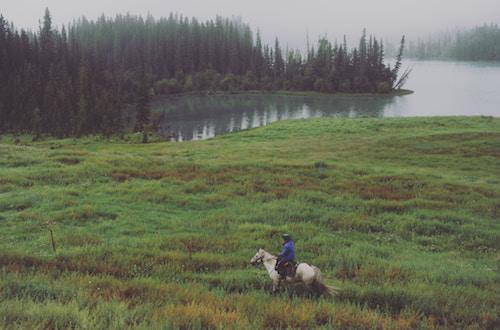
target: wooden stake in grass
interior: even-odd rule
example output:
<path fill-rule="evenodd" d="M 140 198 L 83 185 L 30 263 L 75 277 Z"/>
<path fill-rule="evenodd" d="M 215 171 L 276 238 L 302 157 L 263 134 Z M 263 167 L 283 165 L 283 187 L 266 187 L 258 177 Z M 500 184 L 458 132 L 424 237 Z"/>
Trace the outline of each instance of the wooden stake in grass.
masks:
<path fill-rule="evenodd" d="M 194 245 L 194 241 L 190 239 L 182 239 L 181 241 L 184 246 L 186 249 L 188 253 L 189 259 L 192 259 L 192 255 L 195 247 Z"/>
<path fill-rule="evenodd" d="M 55 241 L 54 238 L 53 232 L 54 226 L 56 223 L 52 221 L 49 221 L 45 223 L 46 228 L 47 228 L 50 233 L 51 243 L 54 254 L 57 254 Z"/>

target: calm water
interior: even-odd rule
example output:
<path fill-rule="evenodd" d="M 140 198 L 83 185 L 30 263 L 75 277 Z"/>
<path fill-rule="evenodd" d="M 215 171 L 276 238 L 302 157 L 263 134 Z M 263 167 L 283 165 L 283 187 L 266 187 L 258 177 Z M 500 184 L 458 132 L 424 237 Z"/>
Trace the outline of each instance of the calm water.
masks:
<path fill-rule="evenodd" d="M 294 96 L 260 95 L 190 96 L 167 100 L 156 100 L 152 105 L 153 113 L 162 133 L 179 141 L 208 138 L 233 131 L 265 125 L 278 120 L 331 116 L 348 117 L 368 116 L 372 117 L 474 115 L 500 116 L 500 64 L 488 63 L 454 62 L 432 61 L 408 62 L 404 64 L 415 67 L 405 88 L 415 90 L 415 94 L 392 97 L 372 97 L 320 96 L 316 97 Z"/>

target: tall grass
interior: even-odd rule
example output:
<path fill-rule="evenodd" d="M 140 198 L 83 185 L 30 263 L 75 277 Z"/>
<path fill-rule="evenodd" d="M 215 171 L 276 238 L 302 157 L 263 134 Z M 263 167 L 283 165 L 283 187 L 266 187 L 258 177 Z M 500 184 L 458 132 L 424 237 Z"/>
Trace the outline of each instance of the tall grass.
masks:
<path fill-rule="evenodd" d="M 0 328 L 316 328 L 479 328 L 490 329 L 499 328 L 500 279 L 499 275 L 500 209 L 500 119 L 455 117 L 449 118 L 381 119 L 320 119 L 278 122 L 266 127 L 236 133 L 201 142 L 140 144 L 140 137 L 127 141 L 91 137 L 79 139 L 31 141 L 29 137 L 0 136 Z M 290 232 L 295 240 L 298 259 L 320 267 L 329 284 L 342 288 L 337 298 L 314 298 L 301 287 L 290 287 L 275 296 L 269 294 L 271 284 L 265 270 L 251 267 L 249 261 L 259 247 L 275 253 L 280 250 L 280 232 Z M 50 234 L 44 224 L 50 222 L 58 254 L 53 250 Z"/>

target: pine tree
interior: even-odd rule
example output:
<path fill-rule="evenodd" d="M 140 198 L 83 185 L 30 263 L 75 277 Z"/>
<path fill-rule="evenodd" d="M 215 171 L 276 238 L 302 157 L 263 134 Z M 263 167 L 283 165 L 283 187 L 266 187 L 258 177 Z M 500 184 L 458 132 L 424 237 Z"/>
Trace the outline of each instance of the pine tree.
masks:
<path fill-rule="evenodd" d="M 146 126 L 149 122 L 150 113 L 149 102 L 149 88 L 145 76 L 143 76 L 139 88 L 139 93 L 138 98 L 136 104 L 136 118 L 135 131 L 144 131 Z"/>
<path fill-rule="evenodd" d="M 404 50 L 405 42 L 405 36 L 403 35 L 400 43 L 400 47 L 398 53 L 396 57 L 396 62 L 394 67 L 392 71 L 392 86 L 395 83 L 398 76 L 398 74 L 402 64 L 402 59 Z"/>
<path fill-rule="evenodd" d="M 255 48 L 253 54 L 254 71 L 256 76 L 257 76 L 259 83 L 264 73 L 264 59 L 263 52 L 262 43 L 260 35 L 260 31 L 257 31 L 256 42 Z"/>
<path fill-rule="evenodd" d="M 90 113 L 90 77 L 88 60 L 85 58 L 82 63 L 80 67 L 79 76 L 79 90 L 78 105 L 76 118 L 75 125 L 76 123 L 75 131 L 77 136 L 81 136 L 85 134 L 89 133 L 90 129 L 89 125 Z"/>
<path fill-rule="evenodd" d="M 46 8 L 44 17 L 43 22 L 40 33 L 41 60 L 41 66 L 43 70 L 43 74 L 47 75 L 51 64 L 54 59 L 55 52 L 54 37 L 52 27 L 52 21 L 50 13 L 48 8 Z"/>
<path fill-rule="evenodd" d="M 273 70 L 275 79 L 280 79 L 283 75 L 285 67 L 285 64 L 283 58 L 282 51 L 280 47 L 278 38 L 275 39 L 274 57 Z"/>

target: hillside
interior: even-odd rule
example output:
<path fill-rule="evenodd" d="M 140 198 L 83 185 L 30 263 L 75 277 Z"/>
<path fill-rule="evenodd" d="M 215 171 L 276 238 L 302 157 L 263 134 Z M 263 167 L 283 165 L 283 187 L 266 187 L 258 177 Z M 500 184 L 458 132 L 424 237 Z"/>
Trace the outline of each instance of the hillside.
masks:
<path fill-rule="evenodd" d="M 16 144 L 9 135 L 0 138 L 0 328 L 41 328 L 214 327 L 243 328 L 270 327 L 407 328 L 426 327 L 463 328 L 499 328 L 500 292 L 499 258 L 500 226 L 500 119 L 487 117 L 406 118 L 402 119 L 320 119 L 277 122 L 269 126 L 196 142 L 135 144 L 130 141 L 94 138 L 37 141 L 22 136 Z M 320 267 L 329 283 L 343 289 L 336 298 L 311 298 L 298 287 L 273 297 L 269 292 L 270 282 L 264 268 L 254 268 L 248 263 L 259 247 L 278 253 L 281 232 L 289 232 L 295 239 L 298 259 Z M 57 255 L 52 249 L 49 228 L 53 230 Z"/>

